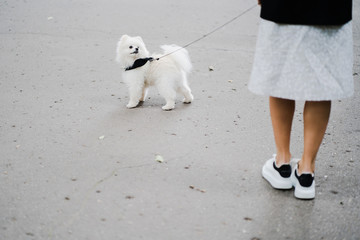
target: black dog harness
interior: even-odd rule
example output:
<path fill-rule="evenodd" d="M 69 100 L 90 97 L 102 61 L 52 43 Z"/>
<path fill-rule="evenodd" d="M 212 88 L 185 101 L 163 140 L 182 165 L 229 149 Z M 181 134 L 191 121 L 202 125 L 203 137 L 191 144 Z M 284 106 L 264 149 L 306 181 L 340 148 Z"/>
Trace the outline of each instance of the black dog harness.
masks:
<path fill-rule="evenodd" d="M 136 60 L 135 61 L 132 66 L 125 68 L 125 71 L 127 71 L 135 69 L 141 67 L 147 63 L 148 61 L 152 62 L 154 59 L 155 61 L 155 59 L 151 57 L 147 58 L 140 58 Z M 157 60 L 159 60 L 159 58 L 156 59 Z"/>

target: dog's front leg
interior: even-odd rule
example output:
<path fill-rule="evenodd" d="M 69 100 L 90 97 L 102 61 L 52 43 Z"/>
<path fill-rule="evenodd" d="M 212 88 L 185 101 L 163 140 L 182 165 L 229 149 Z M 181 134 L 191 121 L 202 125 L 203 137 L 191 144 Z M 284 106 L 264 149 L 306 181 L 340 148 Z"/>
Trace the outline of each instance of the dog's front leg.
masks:
<path fill-rule="evenodd" d="M 130 86 L 129 89 L 129 99 L 130 97 L 128 104 L 125 106 L 128 108 L 134 108 L 138 106 L 139 102 L 142 97 L 143 91 L 143 86 Z"/>
<path fill-rule="evenodd" d="M 142 97 L 140 99 L 141 102 L 144 102 L 146 98 L 148 90 L 149 89 L 145 86 L 144 85 L 142 92 Z"/>

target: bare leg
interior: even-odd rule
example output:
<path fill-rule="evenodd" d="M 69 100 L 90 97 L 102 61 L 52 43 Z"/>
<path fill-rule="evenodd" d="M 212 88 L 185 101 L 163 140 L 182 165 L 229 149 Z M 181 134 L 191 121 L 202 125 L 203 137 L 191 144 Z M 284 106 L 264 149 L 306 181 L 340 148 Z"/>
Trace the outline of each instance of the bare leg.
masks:
<path fill-rule="evenodd" d="M 279 166 L 285 163 L 289 163 L 291 158 L 290 147 L 291 128 L 295 109 L 295 101 L 293 100 L 284 99 L 272 97 L 270 97 L 269 102 L 270 106 L 270 110 L 273 128 L 276 147 L 277 149 L 276 164 Z"/>
<path fill-rule="evenodd" d="M 305 104 L 303 117 L 304 119 L 304 152 L 301 160 L 299 163 L 299 174 L 304 172 L 308 172 L 313 173 L 315 170 L 315 160 L 326 130 L 328 122 L 330 116 L 331 106 L 331 101 L 307 101 Z"/>

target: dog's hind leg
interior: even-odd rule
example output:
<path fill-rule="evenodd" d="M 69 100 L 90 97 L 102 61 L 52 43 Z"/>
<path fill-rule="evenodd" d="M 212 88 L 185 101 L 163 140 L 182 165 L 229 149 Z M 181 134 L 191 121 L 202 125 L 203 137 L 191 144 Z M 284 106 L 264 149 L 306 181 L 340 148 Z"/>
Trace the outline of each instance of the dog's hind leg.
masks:
<path fill-rule="evenodd" d="M 191 90 L 189 86 L 188 85 L 186 76 L 184 73 L 182 81 L 182 85 L 180 87 L 180 91 L 183 95 L 184 96 L 183 103 L 188 104 L 192 102 L 194 98 L 192 94 L 191 95 Z"/>
<path fill-rule="evenodd" d="M 175 108 L 175 104 L 176 92 L 174 91 L 171 92 L 173 93 L 167 93 L 164 95 L 163 95 L 166 101 L 166 104 L 161 108 L 166 111 L 167 111 L 171 110 Z"/>
<path fill-rule="evenodd" d="M 168 111 L 174 109 L 175 107 L 176 92 L 173 87 L 169 83 L 165 81 L 162 82 L 164 83 L 157 85 L 160 95 L 163 96 L 165 98 L 166 104 L 161 108 L 164 110 Z"/>
<path fill-rule="evenodd" d="M 190 104 L 193 100 L 194 98 L 191 92 L 191 89 L 187 86 L 181 86 L 180 90 L 181 92 L 184 96 L 183 103 L 188 104 Z"/>
<path fill-rule="evenodd" d="M 165 105 L 161 108 L 166 111 L 169 111 L 175 108 L 175 100 L 171 98 L 165 98 L 166 102 L 166 105 Z"/>

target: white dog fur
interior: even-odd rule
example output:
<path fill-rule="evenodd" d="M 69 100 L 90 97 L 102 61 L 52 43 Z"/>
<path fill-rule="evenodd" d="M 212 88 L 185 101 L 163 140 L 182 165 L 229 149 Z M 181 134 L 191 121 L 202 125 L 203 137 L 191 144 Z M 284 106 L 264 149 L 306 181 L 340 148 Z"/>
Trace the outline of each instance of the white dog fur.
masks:
<path fill-rule="evenodd" d="M 153 85 L 156 86 L 161 96 L 165 98 L 166 104 L 161 108 L 164 110 L 170 110 L 174 109 L 177 92 L 181 93 L 184 97 L 183 103 L 191 103 L 193 100 L 193 96 L 188 85 L 187 74 L 190 73 L 192 66 L 187 50 L 175 45 L 164 45 L 160 47 L 163 49 L 163 54 L 158 54 L 150 55 L 141 37 L 131 37 L 127 35 L 123 35 L 117 44 L 116 57 L 116 61 L 119 62 L 123 69 L 122 74 L 124 82 L 128 85 L 129 91 L 129 101 L 126 108 L 135 108 L 140 102 L 145 100 L 148 87 Z M 145 65 L 135 69 L 125 71 L 125 69 L 132 66 L 138 58 L 154 57 L 154 61 L 148 61 Z M 162 58 L 160 57 L 170 53 L 172 53 Z M 161 58 L 158 60 L 155 58 Z"/>

